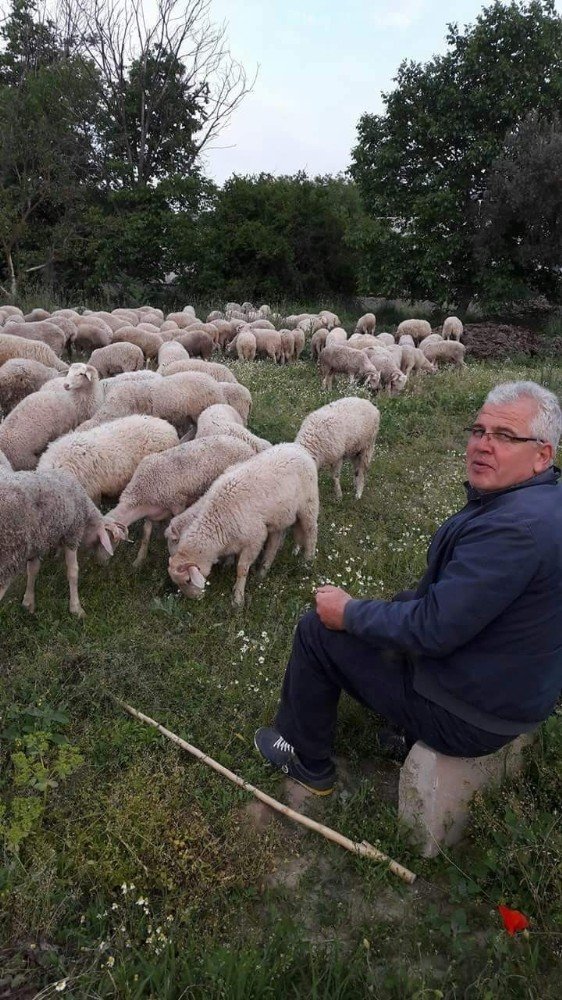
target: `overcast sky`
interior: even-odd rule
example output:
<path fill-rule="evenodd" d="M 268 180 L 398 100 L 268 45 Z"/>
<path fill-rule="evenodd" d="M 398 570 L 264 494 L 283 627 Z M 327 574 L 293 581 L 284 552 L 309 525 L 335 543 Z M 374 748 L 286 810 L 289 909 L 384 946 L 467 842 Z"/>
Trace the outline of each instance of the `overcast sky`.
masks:
<path fill-rule="evenodd" d="M 445 49 L 446 24 L 453 21 L 461 25 L 472 23 L 485 4 L 478 0 L 299 0 L 212 0 L 213 20 L 228 22 L 228 36 L 232 53 L 251 74 L 259 63 L 259 73 L 253 92 L 247 96 L 228 127 L 217 140 L 217 148 L 208 153 L 207 172 L 219 183 L 235 172 L 241 174 L 265 172 L 280 174 L 303 170 L 311 175 L 342 172 L 349 164 L 351 147 L 355 144 L 357 122 L 362 112 L 382 112 L 381 91 L 392 89 L 392 80 L 402 59 L 425 61 Z M 556 4 L 562 12 L 562 0 Z"/>

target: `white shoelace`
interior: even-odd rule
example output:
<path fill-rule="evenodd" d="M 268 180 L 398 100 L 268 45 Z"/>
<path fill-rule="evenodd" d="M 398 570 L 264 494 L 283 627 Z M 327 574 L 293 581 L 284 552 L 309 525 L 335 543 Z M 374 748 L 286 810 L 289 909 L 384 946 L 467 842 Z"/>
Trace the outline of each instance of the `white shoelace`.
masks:
<path fill-rule="evenodd" d="M 287 742 L 284 738 L 280 736 L 274 743 L 273 746 L 274 748 L 279 750 L 282 752 L 294 753 L 294 747 Z"/>

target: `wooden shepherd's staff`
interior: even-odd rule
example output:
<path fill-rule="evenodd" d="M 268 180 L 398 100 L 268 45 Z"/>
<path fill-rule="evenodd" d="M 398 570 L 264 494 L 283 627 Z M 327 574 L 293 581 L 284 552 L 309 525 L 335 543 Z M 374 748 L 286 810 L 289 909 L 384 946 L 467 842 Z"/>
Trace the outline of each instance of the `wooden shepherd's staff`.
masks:
<path fill-rule="evenodd" d="M 322 835 L 326 838 L 342 846 L 353 853 L 387 863 L 390 870 L 407 883 L 412 884 L 416 877 L 414 873 L 393 860 L 366 841 L 355 842 L 332 829 L 292 809 L 258 789 L 204 753 L 151 718 L 119 699 L 112 696 L 122 708 L 135 718 L 154 727 L 163 735 L 184 749 L 275 810 L 306 827 Z"/>

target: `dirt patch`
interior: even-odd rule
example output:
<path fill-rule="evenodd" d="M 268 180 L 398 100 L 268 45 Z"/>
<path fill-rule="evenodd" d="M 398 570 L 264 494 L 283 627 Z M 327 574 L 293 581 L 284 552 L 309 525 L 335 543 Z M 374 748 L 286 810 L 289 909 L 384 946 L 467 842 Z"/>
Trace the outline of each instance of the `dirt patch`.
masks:
<path fill-rule="evenodd" d="M 462 340 L 467 348 L 467 353 L 472 357 L 479 360 L 502 359 L 514 354 L 540 355 L 562 357 L 562 337 L 549 338 L 542 334 L 523 326 L 485 322 L 465 325 Z M 441 332 L 441 327 L 436 327 L 434 332 Z"/>

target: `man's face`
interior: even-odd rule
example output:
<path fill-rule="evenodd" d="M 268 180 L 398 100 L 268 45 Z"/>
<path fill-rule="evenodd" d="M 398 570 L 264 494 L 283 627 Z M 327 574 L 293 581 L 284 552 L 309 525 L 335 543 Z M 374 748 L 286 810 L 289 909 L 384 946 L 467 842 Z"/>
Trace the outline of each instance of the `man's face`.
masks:
<path fill-rule="evenodd" d="M 466 466 L 468 480 L 474 488 L 484 491 L 495 491 L 518 484 L 545 470 L 552 464 L 553 450 L 551 444 L 540 444 L 534 441 L 520 442 L 510 442 L 484 436 L 479 439 L 471 434 L 466 451 Z M 485 404 L 475 419 L 473 426 L 488 431 L 496 431 L 519 437 L 532 437 L 531 422 L 536 413 L 537 406 L 534 400 L 528 397 L 522 397 L 515 402 L 498 405 Z"/>

